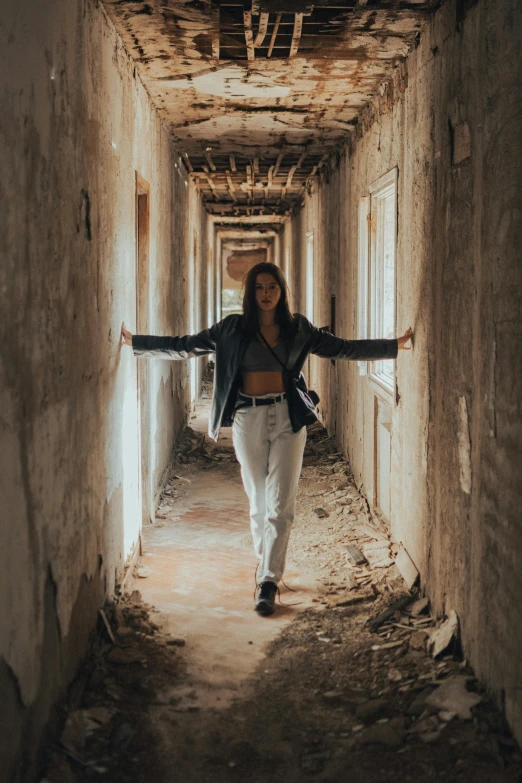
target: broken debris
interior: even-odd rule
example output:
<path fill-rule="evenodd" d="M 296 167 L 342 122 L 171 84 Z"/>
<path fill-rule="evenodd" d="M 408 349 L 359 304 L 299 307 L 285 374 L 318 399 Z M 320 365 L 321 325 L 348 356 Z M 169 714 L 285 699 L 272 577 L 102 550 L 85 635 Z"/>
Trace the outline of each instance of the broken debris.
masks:
<path fill-rule="evenodd" d="M 314 514 L 315 513 L 317 517 L 321 519 L 329 516 L 328 512 L 324 509 L 320 507 L 315 509 L 314 510 Z"/>
<path fill-rule="evenodd" d="M 401 543 L 395 562 L 395 564 L 401 574 L 402 575 L 408 589 L 412 589 L 414 585 L 419 577 L 419 572 L 402 543 Z"/>
<path fill-rule="evenodd" d="M 471 708 L 482 702 L 482 698 L 479 694 L 468 691 L 466 685 L 469 679 L 468 677 L 455 675 L 447 678 L 441 684 L 433 693 L 426 698 L 426 704 L 435 707 L 440 710 L 451 713 L 458 716 L 462 720 L 472 720 Z"/>
<path fill-rule="evenodd" d="M 358 548 L 350 544 L 347 548 L 349 557 L 356 565 L 360 565 L 366 562 L 366 557 L 361 553 Z"/>
<path fill-rule="evenodd" d="M 418 617 L 423 614 L 427 611 L 429 607 L 429 603 L 430 603 L 428 598 L 423 598 L 418 600 L 411 606 L 409 610 L 410 614 L 414 617 Z"/>
<path fill-rule="evenodd" d="M 429 641 L 429 646 L 432 656 L 436 658 L 448 649 L 453 640 L 456 640 L 458 636 L 459 624 L 458 617 L 455 611 L 451 610 L 446 621 L 437 629 L 431 633 Z"/>

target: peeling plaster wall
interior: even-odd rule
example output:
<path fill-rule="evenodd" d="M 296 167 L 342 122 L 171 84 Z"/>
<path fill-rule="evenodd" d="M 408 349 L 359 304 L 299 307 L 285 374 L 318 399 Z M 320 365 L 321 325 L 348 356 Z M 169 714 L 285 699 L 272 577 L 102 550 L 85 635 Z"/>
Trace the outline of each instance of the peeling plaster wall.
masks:
<path fill-rule="evenodd" d="M 0 288 L 2 323 L 0 378 L 0 475 L 3 517 L 0 540 L 3 562 L 0 574 L 0 697 L 2 701 L 0 767 L 13 780 L 32 780 L 34 755 L 52 704 L 75 672 L 105 596 L 110 595 L 139 533 L 136 361 L 129 350 L 118 347 L 121 322 L 136 330 L 136 243 L 135 170 L 150 184 L 150 327 L 161 334 L 185 332 L 188 320 L 187 258 L 190 245 L 189 226 L 196 225 L 205 237 L 205 219 L 199 200 L 119 39 L 99 4 L 84 0 L 4 3 L 0 33 L 0 87 L 4 114 L 0 130 L 0 201 L 2 205 Z M 175 438 L 190 404 L 185 363 L 150 362 L 149 388 L 152 443 L 150 454 L 153 486 L 158 487 Z M 206 265 L 200 264 L 201 314 L 205 318 Z"/>
<path fill-rule="evenodd" d="M 522 741 L 522 616 L 520 600 L 522 545 L 520 464 L 522 379 L 520 340 L 522 333 L 521 292 L 522 109 L 521 12 L 515 0 L 479 0 L 462 19 L 462 5 L 447 1 L 432 19 L 418 46 L 365 115 L 329 183 L 325 181 L 294 220 L 294 252 L 301 309 L 303 305 L 304 233 L 312 228 L 336 239 L 319 242 L 322 269 L 315 283 L 322 299 L 315 320 L 321 320 L 328 296 L 337 290 L 338 334 L 348 338 L 357 337 L 357 207 L 359 198 L 368 194 L 369 185 L 393 167 L 398 166 L 397 334 L 412 325 L 415 331 L 415 350 L 398 356 L 397 391 L 392 410 L 391 527 L 394 540 L 403 542 L 421 572 L 422 584 L 440 615 L 454 608 L 459 615 L 465 654 L 501 704 L 517 735 Z M 359 376 L 357 364 L 337 362 L 334 370 L 322 361 L 318 377 L 311 377 L 322 393 L 335 376 L 338 396 L 336 409 L 326 410 L 326 420 L 349 456 L 356 479 L 371 501 L 374 495 L 374 426 L 376 389 L 367 377 Z M 452 128 L 467 121 L 471 135 L 471 156 L 455 166 L 452 160 Z"/>

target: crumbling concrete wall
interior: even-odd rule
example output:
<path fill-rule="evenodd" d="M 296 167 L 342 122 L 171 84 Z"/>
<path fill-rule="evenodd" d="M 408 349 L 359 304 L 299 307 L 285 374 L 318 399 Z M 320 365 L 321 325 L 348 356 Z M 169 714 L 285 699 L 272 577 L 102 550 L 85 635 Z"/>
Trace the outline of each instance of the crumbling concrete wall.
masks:
<path fill-rule="evenodd" d="M 32 780 L 34 753 L 53 702 L 74 673 L 105 596 L 110 595 L 137 540 L 140 523 L 138 484 L 138 426 L 136 359 L 119 345 L 121 323 L 136 329 L 136 171 L 150 187 L 150 270 L 148 296 L 151 330 L 166 334 L 188 330 L 188 290 L 189 226 L 205 230 L 201 206 L 123 46 L 100 6 L 89 0 L 44 2 L 8 2 L 2 8 L 0 90 L 4 112 L 1 124 L 0 193 L 3 230 L 0 235 L 1 364 L 0 369 L 2 523 L 0 541 L 3 563 L 0 573 L 0 691 L 2 700 L 0 767 L 9 780 Z M 148 388 L 152 430 L 151 465 L 154 487 L 159 484 L 174 441 L 190 403 L 185 363 L 152 362 Z M 205 291 L 205 269 L 202 265 L 197 290 Z"/>
<path fill-rule="evenodd" d="M 295 261 L 302 270 L 305 263 L 303 233 L 322 219 L 325 233 L 336 237 L 337 251 L 324 256 L 324 265 L 337 268 L 337 276 L 322 269 L 316 283 L 323 299 L 337 291 L 338 333 L 346 337 L 357 337 L 357 205 L 373 181 L 398 166 L 398 215 L 396 329 L 400 334 L 411 324 L 415 331 L 414 351 L 399 355 L 396 367 L 396 392 L 392 401 L 391 524 L 393 539 L 403 542 L 420 571 L 422 584 L 440 615 L 454 608 L 460 617 L 464 653 L 504 707 L 517 736 L 522 739 L 522 615 L 519 597 L 522 548 L 520 463 L 522 379 L 520 352 L 521 323 L 520 206 L 522 194 L 522 127 L 520 107 L 522 15 L 515 0 L 464 5 L 451 0 L 442 6 L 421 36 L 420 43 L 362 119 L 335 177 L 313 194 L 294 223 L 299 235 Z M 375 413 L 380 391 L 352 364 L 337 362 L 335 369 L 338 398 L 336 408 L 326 412 L 328 424 L 335 431 L 351 461 L 356 479 L 371 500 L 374 494 Z M 472 154 L 459 161 L 458 128 L 468 123 Z M 332 368 L 322 363 L 319 385 L 332 378 Z"/>

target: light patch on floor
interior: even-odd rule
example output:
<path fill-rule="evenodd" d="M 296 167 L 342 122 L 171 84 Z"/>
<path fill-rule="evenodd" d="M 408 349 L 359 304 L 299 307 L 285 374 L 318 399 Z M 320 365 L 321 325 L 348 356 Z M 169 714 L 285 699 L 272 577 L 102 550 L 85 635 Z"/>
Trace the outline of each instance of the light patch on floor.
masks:
<path fill-rule="evenodd" d="M 179 711 L 211 707 L 226 708 L 238 694 L 238 690 L 265 655 L 267 646 L 298 613 L 311 605 L 317 589 L 315 575 L 288 564 L 284 580 L 297 592 L 290 592 L 281 584 L 281 604 L 271 618 L 260 618 L 253 609 L 256 561 L 251 544 L 247 501 L 236 464 L 225 463 L 210 470 L 193 465 L 183 474 L 190 477 L 191 483 L 182 483 L 187 496 L 178 498 L 172 516 L 144 529 L 142 563 L 151 575 L 145 579 L 135 579 L 130 589 L 139 589 L 145 602 L 155 607 L 151 617 L 165 634 L 185 640 L 184 656 L 188 666 L 188 682 L 161 697 L 176 700 Z M 199 407 L 197 417 L 190 422 L 194 430 L 202 432 L 206 430 L 208 401 Z M 232 444 L 228 429 L 219 445 Z"/>

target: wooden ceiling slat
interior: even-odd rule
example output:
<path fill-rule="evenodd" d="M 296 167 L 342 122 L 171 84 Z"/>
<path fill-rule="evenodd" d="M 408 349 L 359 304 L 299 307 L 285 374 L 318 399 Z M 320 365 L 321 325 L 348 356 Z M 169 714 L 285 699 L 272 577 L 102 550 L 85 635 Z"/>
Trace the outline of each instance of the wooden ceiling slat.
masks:
<path fill-rule="evenodd" d="M 254 47 L 256 48 L 260 47 L 264 40 L 266 35 L 268 26 L 269 14 L 265 12 L 260 14 L 258 33 L 254 42 Z"/>
<path fill-rule="evenodd" d="M 243 12 L 245 41 L 247 49 L 247 57 L 248 61 L 255 61 L 255 56 L 254 43 L 252 25 L 252 15 L 251 11 L 245 11 Z"/>
<path fill-rule="evenodd" d="M 280 25 L 282 13 L 278 13 L 275 22 L 267 54 L 267 56 L 269 59 L 272 55 L 274 48 L 276 39 Z"/>

